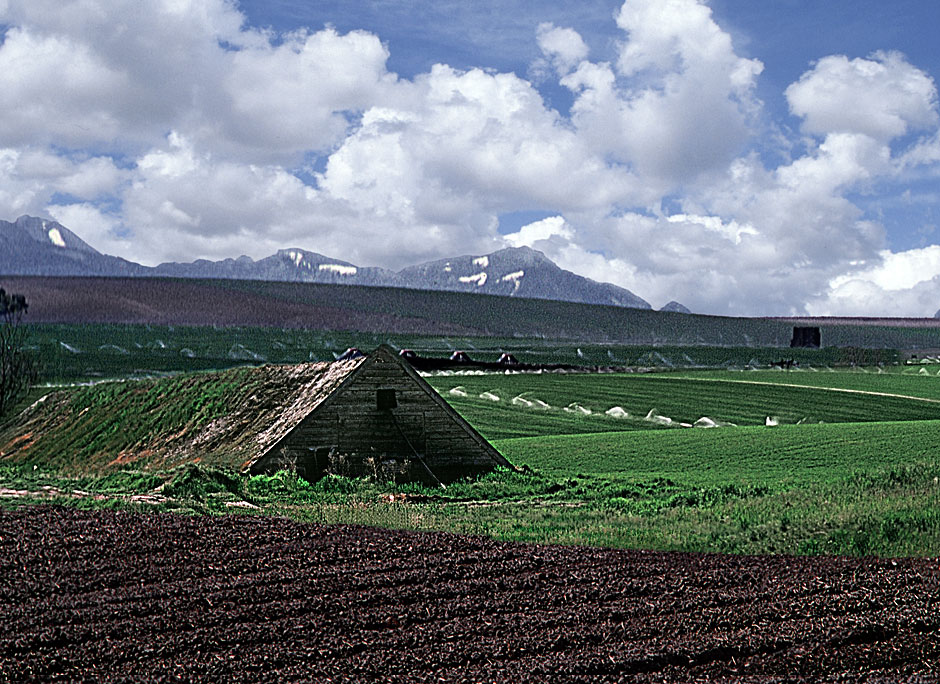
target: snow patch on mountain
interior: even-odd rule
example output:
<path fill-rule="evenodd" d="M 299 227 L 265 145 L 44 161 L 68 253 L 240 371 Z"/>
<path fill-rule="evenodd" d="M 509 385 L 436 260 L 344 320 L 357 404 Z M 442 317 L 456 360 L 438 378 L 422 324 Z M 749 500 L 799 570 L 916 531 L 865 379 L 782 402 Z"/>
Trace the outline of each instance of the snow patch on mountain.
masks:
<path fill-rule="evenodd" d="M 503 282 L 512 282 L 514 286 L 513 293 L 515 293 L 520 288 L 521 280 L 525 274 L 525 270 L 520 270 L 515 272 L 504 275 L 500 280 Z"/>
<path fill-rule="evenodd" d="M 60 232 L 57 228 L 54 227 L 48 230 L 48 236 L 51 242 L 58 247 L 66 247 L 65 241 Z"/>
<path fill-rule="evenodd" d="M 489 266 L 489 256 L 482 256 L 477 258 L 473 259 L 472 263 L 475 265 L 485 269 Z"/>
<path fill-rule="evenodd" d="M 458 278 L 459 281 L 465 283 L 476 283 L 477 287 L 482 287 L 486 283 L 487 279 L 487 274 L 484 272 L 483 272 L 470 276 L 463 276 Z"/>
<path fill-rule="evenodd" d="M 295 266 L 300 267 L 302 263 L 304 258 L 304 253 L 297 251 L 288 251 L 287 253 L 289 258 L 294 262 Z"/>
<path fill-rule="evenodd" d="M 346 276 L 351 276 L 356 274 L 358 270 L 356 266 L 346 266 L 338 264 L 331 264 L 321 264 L 318 266 L 318 270 L 331 272 Z"/>

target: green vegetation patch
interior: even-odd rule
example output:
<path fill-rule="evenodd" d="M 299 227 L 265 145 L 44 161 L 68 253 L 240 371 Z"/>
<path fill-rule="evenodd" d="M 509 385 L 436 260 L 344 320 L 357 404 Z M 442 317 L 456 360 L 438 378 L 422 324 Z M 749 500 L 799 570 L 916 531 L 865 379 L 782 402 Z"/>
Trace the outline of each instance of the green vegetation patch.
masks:
<path fill-rule="evenodd" d="M 902 366 L 894 372 L 675 371 L 652 374 L 509 374 L 436 376 L 430 382 L 521 471 L 505 470 L 440 489 L 330 476 L 311 484 L 288 472 L 251 477 L 237 473 L 237 459 L 222 458 L 220 449 L 238 450 L 239 444 L 216 445 L 200 462 L 178 467 L 165 454 L 231 414 L 271 406 L 273 389 L 251 368 L 77 388 L 48 395 L 24 420 L 34 420 L 11 452 L 7 432 L 0 433 L 0 447 L 8 455 L 0 464 L 0 506 L 47 500 L 76 506 L 138 507 L 211 514 L 234 512 L 279 515 L 326 523 L 350 523 L 477 534 L 518 541 L 720 552 L 932 556 L 940 546 L 940 406 L 940 378 L 909 375 Z M 710 429 L 674 429 L 704 416 L 740 426 Z M 625 410 L 627 417 L 606 415 L 614 406 Z M 768 415 L 779 419 L 779 427 L 763 426 Z"/>
<path fill-rule="evenodd" d="M 96 480 L 90 477 L 70 479 L 26 468 L 0 467 L 0 507 L 49 502 L 79 507 L 140 508 L 202 514 L 244 513 L 278 515 L 327 524 L 353 524 L 486 535 L 499 539 L 534 543 L 595 545 L 612 547 L 759 554 L 772 553 L 901 556 L 933 556 L 940 543 L 940 464 L 936 459 L 854 473 L 848 477 L 783 489 L 731 483 L 695 486 L 664 478 L 632 481 L 587 474 L 557 479 L 544 473 L 503 471 L 443 490 L 389 484 L 331 476 L 311 484 L 288 472 L 250 477 L 199 466 L 189 466 L 162 473 L 124 472 Z"/>

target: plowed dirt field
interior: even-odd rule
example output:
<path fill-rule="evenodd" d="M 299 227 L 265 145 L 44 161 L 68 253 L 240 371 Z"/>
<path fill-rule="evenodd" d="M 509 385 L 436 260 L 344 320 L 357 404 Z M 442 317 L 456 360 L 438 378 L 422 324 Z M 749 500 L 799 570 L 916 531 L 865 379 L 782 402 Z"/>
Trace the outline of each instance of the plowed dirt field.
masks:
<path fill-rule="evenodd" d="M 216 518 L 28 507 L 0 512 L 0 681 L 104 680 L 167 681 L 682 681 L 693 680 L 764 681 L 879 680 L 936 681 L 940 675 L 940 576 L 936 561 L 697 555 L 521 545 L 447 535 L 306 524 L 244 516 Z"/>

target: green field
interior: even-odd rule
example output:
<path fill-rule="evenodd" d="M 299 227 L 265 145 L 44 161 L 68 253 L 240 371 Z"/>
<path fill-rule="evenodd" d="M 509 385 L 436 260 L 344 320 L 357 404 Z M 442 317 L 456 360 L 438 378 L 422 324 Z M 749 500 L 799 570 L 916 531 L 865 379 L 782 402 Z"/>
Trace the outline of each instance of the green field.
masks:
<path fill-rule="evenodd" d="M 875 368 L 858 367 L 849 369 L 819 368 L 785 371 L 778 370 L 716 371 L 700 370 L 690 373 L 678 371 L 672 377 L 696 380 L 708 380 L 774 384 L 849 390 L 874 393 L 885 393 L 940 400 L 940 365 L 925 366 L 907 365 Z"/>
<path fill-rule="evenodd" d="M 791 426 L 688 431 L 618 432 L 504 439 L 493 442 L 513 463 L 524 463 L 553 478 L 602 476 L 609 479 L 643 481 L 661 478 L 677 481 L 691 487 L 712 487 L 726 482 L 778 491 L 815 484 L 834 484 L 863 471 L 898 468 L 940 457 L 940 421 Z"/>
<path fill-rule="evenodd" d="M 148 375 L 251 363 L 327 359 L 351 345 L 369 348 L 385 340 L 431 353 L 462 346 L 481 358 L 505 348 L 553 361 L 583 357 L 645 361 L 659 373 L 436 375 L 428 380 L 521 471 L 504 471 L 443 490 L 330 477 L 311 485 L 287 473 L 251 478 L 199 464 L 161 473 L 120 467 L 103 473 L 80 472 L 80 451 L 66 440 L 17 465 L 0 460 L 0 486 L 28 494 L 0 496 L 1 505 L 20 505 L 25 501 L 52 501 L 69 505 L 139 507 L 215 514 L 243 510 L 330 523 L 357 523 L 480 534 L 518 541 L 723 552 L 932 556 L 940 546 L 940 383 L 935 366 L 833 367 L 836 350 L 801 351 L 800 371 L 679 369 L 683 355 L 686 365 L 744 366 L 781 356 L 780 349 L 588 346 L 544 341 L 393 337 L 269 329 L 155 328 L 144 326 L 36 326 L 33 340 L 52 376 L 67 381 L 132 374 Z M 108 383 L 76 389 L 76 401 L 102 408 L 121 395 L 121 413 L 95 427 L 76 422 L 84 443 L 107 445 L 115 430 L 162 431 L 171 417 L 176 430 L 226 409 L 219 392 L 180 377 L 189 392 L 182 416 L 133 402 L 155 401 L 148 393 Z M 682 428 L 704 417 L 724 426 L 712 429 Z M 605 413 L 616 406 L 629 415 L 616 417 Z M 131 425 L 121 415 L 139 415 Z"/>
<path fill-rule="evenodd" d="M 878 375 L 848 372 L 794 374 L 781 372 L 713 373 L 700 371 L 639 374 L 545 374 L 433 376 L 428 381 L 489 439 L 558 434 L 661 427 L 665 420 L 645 420 L 651 411 L 671 420 L 671 425 L 692 424 L 703 417 L 740 426 L 766 425 L 768 416 L 780 424 L 891 421 L 911 421 L 940 419 L 940 377 L 905 376 L 899 373 Z M 796 377 L 812 379 L 816 385 L 785 384 L 777 379 Z M 612 418 L 605 413 L 617 406 L 627 412 L 628 418 Z M 548 408 L 537 408 L 535 400 L 548 404 Z M 753 378 L 766 378 L 762 383 Z"/>

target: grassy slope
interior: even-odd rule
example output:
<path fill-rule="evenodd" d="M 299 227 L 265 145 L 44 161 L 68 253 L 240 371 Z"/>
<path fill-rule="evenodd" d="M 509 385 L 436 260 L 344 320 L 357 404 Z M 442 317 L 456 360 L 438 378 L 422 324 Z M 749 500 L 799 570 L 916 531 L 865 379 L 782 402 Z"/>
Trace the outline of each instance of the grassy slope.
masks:
<path fill-rule="evenodd" d="M 4 460 L 37 465 L 63 473 L 76 474 L 117 469 L 128 463 L 142 469 L 157 468 L 182 460 L 190 442 L 206 435 L 206 428 L 235 414 L 246 405 L 260 407 L 268 388 L 265 375 L 250 368 L 236 368 L 217 373 L 196 373 L 167 378 L 122 382 L 109 382 L 51 393 L 21 414 L 21 428 L 12 424 L 0 432 L 0 445 L 7 453 Z M 238 468 L 245 452 L 244 445 L 227 442 L 223 448 L 207 445 L 199 457 L 204 463 Z"/>
<path fill-rule="evenodd" d="M 593 343 L 710 345 L 717 346 L 788 346 L 793 324 L 782 320 L 734 318 L 670 313 L 625 308 L 463 293 L 284 282 L 168 279 L 36 278 L 18 277 L 6 284 L 9 289 L 26 294 L 34 306 L 36 320 L 71 322 L 100 321 L 148 322 L 157 321 L 180 325 L 216 321 L 224 325 L 286 325 L 297 327 L 335 329 L 344 325 L 362 330 L 435 333 L 460 331 L 474 335 L 578 340 Z M 934 321 L 921 321 L 920 328 L 886 325 L 856 325 L 824 320 L 823 343 L 829 347 L 911 348 L 936 346 L 937 328 Z"/>

